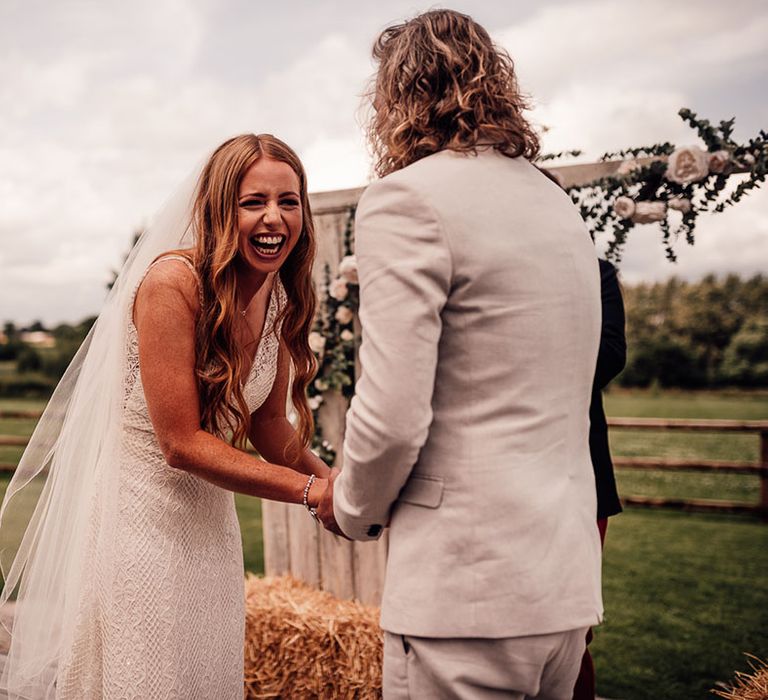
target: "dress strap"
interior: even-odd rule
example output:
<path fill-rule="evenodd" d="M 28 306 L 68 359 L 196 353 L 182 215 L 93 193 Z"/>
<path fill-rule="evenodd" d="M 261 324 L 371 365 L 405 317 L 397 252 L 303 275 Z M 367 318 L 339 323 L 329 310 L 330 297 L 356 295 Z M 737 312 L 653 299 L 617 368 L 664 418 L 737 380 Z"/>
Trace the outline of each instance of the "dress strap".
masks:
<path fill-rule="evenodd" d="M 167 260 L 177 260 L 182 262 L 190 269 L 194 276 L 197 283 L 199 300 L 202 307 L 203 297 L 202 286 L 198 272 L 191 261 L 185 256 L 178 254 L 168 254 L 160 257 L 153 261 L 147 268 L 144 274 L 144 276 L 156 265 Z"/>

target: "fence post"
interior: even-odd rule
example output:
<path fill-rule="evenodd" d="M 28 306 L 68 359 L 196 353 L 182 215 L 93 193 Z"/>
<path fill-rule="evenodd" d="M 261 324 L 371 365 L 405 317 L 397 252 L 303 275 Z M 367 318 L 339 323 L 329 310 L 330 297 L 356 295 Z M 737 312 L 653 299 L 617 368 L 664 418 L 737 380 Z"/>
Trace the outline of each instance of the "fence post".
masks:
<path fill-rule="evenodd" d="M 760 499 L 761 515 L 763 522 L 768 522 L 768 431 L 760 431 L 760 464 L 761 468 L 760 479 Z"/>

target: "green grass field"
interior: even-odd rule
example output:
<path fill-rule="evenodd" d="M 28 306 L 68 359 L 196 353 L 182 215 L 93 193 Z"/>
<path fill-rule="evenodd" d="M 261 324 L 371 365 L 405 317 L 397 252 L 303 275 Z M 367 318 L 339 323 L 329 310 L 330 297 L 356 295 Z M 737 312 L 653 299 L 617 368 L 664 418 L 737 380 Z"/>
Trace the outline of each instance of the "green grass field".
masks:
<path fill-rule="evenodd" d="M 606 614 L 592 647 L 598 675 L 599 695 L 624 700 L 694 700 L 714 697 L 708 692 L 716 682 L 730 680 L 736 670 L 749 670 L 744 651 L 768 658 L 768 525 L 746 516 L 703 515 L 631 509 L 610 521 L 604 560 L 604 601 Z M 708 393 L 613 391 L 606 396 L 606 410 L 612 416 L 752 419 L 768 419 L 768 395 Z M 614 455 L 741 460 L 757 461 L 759 441 L 755 435 L 615 431 L 610 435 Z M 758 501 L 759 479 L 753 476 L 630 470 L 618 470 L 617 477 L 621 494 Z M 263 572 L 263 544 L 260 500 L 238 495 L 236 499 L 243 537 L 246 569 Z M 0 420 L 0 434 L 29 435 L 35 421 Z M 0 400 L 0 409 L 37 409 L 41 402 Z M 21 450 L 0 447 L 0 461 L 17 460 Z M 2 491 L 9 479 L 0 480 Z"/>

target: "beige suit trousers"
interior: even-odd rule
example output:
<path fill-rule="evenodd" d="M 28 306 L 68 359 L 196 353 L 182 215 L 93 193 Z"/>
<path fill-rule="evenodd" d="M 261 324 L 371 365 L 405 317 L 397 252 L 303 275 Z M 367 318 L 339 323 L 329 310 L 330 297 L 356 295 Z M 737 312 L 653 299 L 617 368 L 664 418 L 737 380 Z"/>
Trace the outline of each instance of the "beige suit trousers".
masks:
<path fill-rule="evenodd" d="M 385 700 L 571 700 L 585 646 L 586 627 L 564 632 L 542 635 L 496 639 L 458 638 L 443 639 L 405 636 L 385 632 L 384 651 L 383 694 Z"/>

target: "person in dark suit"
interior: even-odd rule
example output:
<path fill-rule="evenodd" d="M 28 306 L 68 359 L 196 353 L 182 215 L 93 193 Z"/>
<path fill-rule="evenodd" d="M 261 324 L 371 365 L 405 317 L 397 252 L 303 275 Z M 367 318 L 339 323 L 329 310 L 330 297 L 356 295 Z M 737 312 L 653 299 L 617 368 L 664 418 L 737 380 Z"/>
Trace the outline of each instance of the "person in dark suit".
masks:
<path fill-rule="evenodd" d="M 597 491 L 597 523 L 601 539 L 604 544 L 608 518 L 622 511 L 615 480 L 613 466 L 609 448 L 607 422 L 603 406 L 602 391 L 624 368 L 626 360 L 625 318 L 622 294 L 615 267 L 605 260 L 599 259 L 601 282 L 602 325 L 599 349 L 590 407 L 589 444 Z M 588 647 L 585 651 L 573 695 L 574 700 L 595 700 L 595 673 L 592 659 Z M 587 636 L 587 645 L 592 640 L 591 629 Z"/>

